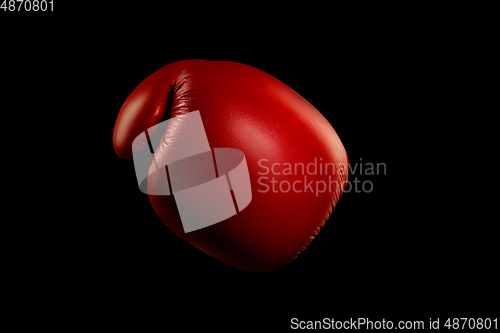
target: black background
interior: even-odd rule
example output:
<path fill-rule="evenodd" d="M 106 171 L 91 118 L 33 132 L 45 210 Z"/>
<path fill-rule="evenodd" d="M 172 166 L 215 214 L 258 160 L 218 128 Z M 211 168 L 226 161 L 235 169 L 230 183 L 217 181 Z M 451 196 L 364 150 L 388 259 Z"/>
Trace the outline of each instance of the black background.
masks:
<path fill-rule="evenodd" d="M 212 329 L 225 332 L 290 330 L 291 317 L 302 320 L 343 319 L 366 317 L 372 320 L 424 320 L 498 315 L 498 304 L 492 286 L 499 276 L 493 269 L 498 262 L 491 220 L 471 216 L 460 209 L 469 196 L 463 188 L 463 202 L 450 198 L 458 190 L 449 186 L 447 181 L 468 182 L 450 172 L 445 151 L 450 138 L 437 123 L 449 114 L 449 100 L 461 100 L 452 91 L 453 82 L 466 73 L 460 53 L 464 34 L 459 25 L 440 24 L 440 17 L 411 18 L 405 14 L 381 18 L 366 11 L 361 18 L 356 11 L 319 18 L 314 15 L 325 9 L 312 8 L 310 13 L 249 15 L 240 21 L 244 9 L 232 15 L 214 8 L 198 16 L 189 16 L 191 8 L 160 8 L 153 5 L 129 8 L 57 4 L 55 13 L 0 13 L 9 33 L 5 35 L 4 63 L 13 70 L 3 77 L 9 86 L 3 91 L 21 101 L 29 119 L 41 119 L 42 133 L 38 138 L 46 147 L 57 142 L 65 148 L 56 154 L 58 163 L 39 160 L 38 164 L 50 164 L 58 185 L 39 193 L 41 199 L 57 203 L 44 220 L 53 219 L 49 227 L 36 227 L 46 234 L 38 251 L 27 250 L 42 282 L 35 282 L 31 299 L 35 306 L 25 314 L 47 310 L 42 326 L 57 327 L 70 331 L 81 327 L 99 331 L 134 332 L 203 332 Z M 345 193 L 323 231 L 297 259 L 279 271 L 263 274 L 244 272 L 221 263 L 179 239 L 156 217 L 147 197 L 138 190 L 132 161 L 119 159 L 112 146 L 113 123 L 125 98 L 142 80 L 165 64 L 184 59 L 231 60 L 254 66 L 278 78 L 311 102 L 332 124 L 344 144 L 351 163 L 386 163 L 386 175 L 353 177 L 374 183 L 372 193 Z"/>

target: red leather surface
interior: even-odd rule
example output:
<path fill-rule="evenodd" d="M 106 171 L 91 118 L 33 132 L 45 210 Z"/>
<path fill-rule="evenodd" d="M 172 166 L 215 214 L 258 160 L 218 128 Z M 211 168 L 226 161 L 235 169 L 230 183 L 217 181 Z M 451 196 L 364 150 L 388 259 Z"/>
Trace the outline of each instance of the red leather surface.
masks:
<path fill-rule="evenodd" d="M 289 87 L 275 78 L 255 68 L 240 63 L 220 61 L 187 60 L 173 63 L 158 70 L 141 83 L 126 100 L 118 116 L 114 130 L 113 141 L 116 151 L 121 158 L 131 157 L 131 143 L 140 132 L 166 119 L 199 109 L 211 148 L 237 148 L 245 154 L 249 170 L 253 197 L 249 206 L 234 216 L 212 226 L 185 234 L 178 214 L 173 196 L 148 196 L 153 208 L 162 221 L 181 238 L 210 255 L 232 266 L 251 271 L 262 272 L 275 270 L 287 264 L 302 252 L 324 225 L 342 194 L 342 187 L 316 195 L 315 191 L 262 192 L 266 188 L 259 183 L 259 177 L 269 177 L 266 183 L 271 186 L 270 178 L 274 177 L 278 183 L 300 181 L 302 185 L 295 188 L 304 190 L 304 175 L 314 185 L 316 181 L 328 181 L 328 175 L 302 173 L 295 175 L 274 174 L 260 175 L 264 171 L 259 162 L 270 168 L 273 163 L 281 164 L 274 170 L 283 171 L 283 163 L 313 163 L 316 157 L 318 163 L 348 164 L 347 155 L 338 136 L 330 124 L 310 103 Z M 183 128 L 168 129 L 161 146 L 156 150 L 154 158 L 159 164 L 168 154 L 168 140 L 175 138 L 174 133 Z M 339 183 L 347 180 L 347 174 L 328 174 Z M 155 180 L 151 176 L 148 180 L 148 188 L 155 188 Z"/>

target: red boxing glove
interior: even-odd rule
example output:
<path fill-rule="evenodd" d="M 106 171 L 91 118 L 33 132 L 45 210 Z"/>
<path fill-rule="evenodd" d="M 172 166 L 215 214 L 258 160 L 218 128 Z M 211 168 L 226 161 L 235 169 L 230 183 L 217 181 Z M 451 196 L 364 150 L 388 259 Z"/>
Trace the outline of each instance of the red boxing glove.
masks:
<path fill-rule="evenodd" d="M 131 158 L 133 142 L 142 133 L 165 120 L 199 110 L 210 147 L 233 148 L 242 151 L 247 163 L 251 189 L 251 202 L 233 216 L 212 225 L 185 233 L 175 196 L 171 195 L 156 195 L 160 181 L 150 172 L 146 183 L 150 201 L 156 213 L 167 226 L 180 237 L 199 249 L 219 260 L 240 269 L 257 272 L 273 271 L 289 263 L 314 239 L 329 217 L 344 191 L 347 181 L 348 160 L 344 147 L 331 125 L 310 103 L 281 81 L 255 68 L 239 63 L 223 61 L 185 60 L 172 63 L 160 69 L 148 77 L 130 94 L 118 114 L 113 135 L 113 144 L 120 158 Z M 167 165 L 169 156 L 174 148 L 169 144 L 177 138 L 192 135 L 186 128 L 169 125 L 159 145 L 154 151 L 153 163 L 158 166 Z"/>

